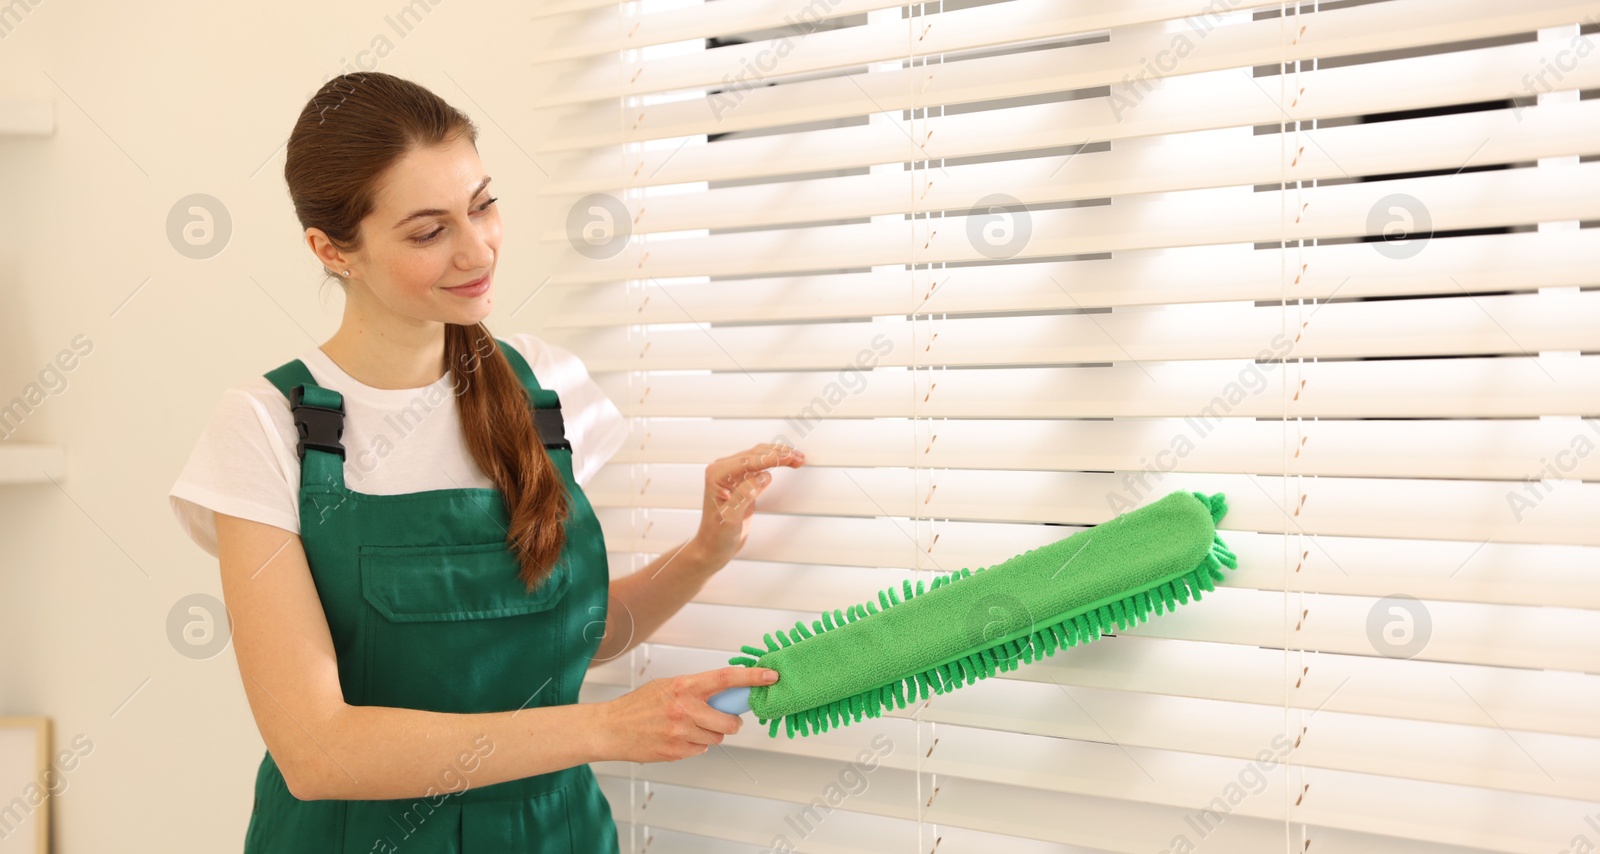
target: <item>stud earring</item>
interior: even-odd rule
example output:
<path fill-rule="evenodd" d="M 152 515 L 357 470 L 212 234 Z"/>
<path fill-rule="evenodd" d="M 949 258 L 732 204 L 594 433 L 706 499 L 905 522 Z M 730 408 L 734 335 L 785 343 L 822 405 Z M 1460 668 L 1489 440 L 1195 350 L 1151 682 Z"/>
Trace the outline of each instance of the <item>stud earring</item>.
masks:
<path fill-rule="evenodd" d="M 343 270 L 343 275 L 347 277 L 351 275 L 349 270 Z"/>

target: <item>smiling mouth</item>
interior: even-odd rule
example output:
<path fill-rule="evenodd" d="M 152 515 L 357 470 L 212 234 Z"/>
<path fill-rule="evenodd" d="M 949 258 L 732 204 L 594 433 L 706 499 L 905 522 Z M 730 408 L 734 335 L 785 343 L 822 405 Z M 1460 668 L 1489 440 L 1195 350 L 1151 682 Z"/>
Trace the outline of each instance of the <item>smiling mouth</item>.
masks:
<path fill-rule="evenodd" d="M 456 290 L 474 287 L 482 284 L 489 277 L 489 273 L 485 273 L 481 278 L 460 285 L 447 287 L 448 290 Z"/>

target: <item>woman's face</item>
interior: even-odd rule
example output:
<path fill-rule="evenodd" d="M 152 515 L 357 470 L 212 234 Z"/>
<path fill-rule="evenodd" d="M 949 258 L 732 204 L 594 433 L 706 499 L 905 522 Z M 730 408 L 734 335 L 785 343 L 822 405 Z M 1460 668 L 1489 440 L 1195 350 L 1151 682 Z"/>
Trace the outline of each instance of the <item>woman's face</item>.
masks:
<path fill-rule="evenodd" d="M 308 229 L 308 238 L 320 260 L 337 273 L 350 268 L 352 276 L 344 277 L 347 299 L 355 301 L 369 322 L 383 322 L 377 315 L 386 312 L 401 322 L 475 324 L 490 314 L 493 297 L 493 275 L 502 235 L 501 220 L 475 147 L 464 137 L 444 146 L 412 150 L 385 175 L 376 194 L 375 209 L 362 221 L 363 249 L 356 253 L 338 254 L 319 229 Z M 486 277 L 482 292 L 450 290 Z"/>

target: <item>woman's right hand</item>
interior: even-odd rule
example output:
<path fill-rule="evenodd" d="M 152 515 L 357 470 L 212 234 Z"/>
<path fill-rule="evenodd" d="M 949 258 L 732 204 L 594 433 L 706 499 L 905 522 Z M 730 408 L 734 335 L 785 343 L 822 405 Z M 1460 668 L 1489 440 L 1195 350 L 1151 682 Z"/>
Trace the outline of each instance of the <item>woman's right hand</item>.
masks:
<path fill-rule="evenodd" d="M 710 696 L 732 687 L 769 685 L 776 681 L 776 670 L 735 665 L 714 670 L 654 680 L 618 698 L 597 704 L 601 759 L 640 762 L 675 761 L 705 753 L 712 745 L 721 743 L 726 734 L 738 733 L 742 725 L 741 717 L 716 710 L 706 703 Z M 768 682 L 763 676 L 770 673 L 773 678 Z"/>

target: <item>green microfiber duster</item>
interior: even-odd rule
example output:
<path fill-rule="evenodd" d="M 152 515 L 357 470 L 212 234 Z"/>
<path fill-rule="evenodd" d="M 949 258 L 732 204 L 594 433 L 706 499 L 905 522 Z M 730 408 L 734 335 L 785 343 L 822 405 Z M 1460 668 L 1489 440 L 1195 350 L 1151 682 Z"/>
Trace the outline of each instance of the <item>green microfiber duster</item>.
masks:
<path fill-rule="evenodd" d="M 1053 654 L 1057 649 L 1090 643 L 1111 630 L 1138 623 L 1215 589 L 1224 567 L 1237 568 L 1237 560 L 1214 529 L 1226 512 L 1224 495 L 1177 490 L 1155 502 L 986 568 L 960 571 L 878 592 L 877 600 L 822 614 L 820 619 L 764 636 L 765 649 L 746 645 L 729 663 L 777 670 L 782 678 L 774 685 L 723 691 L 712 705 L 737 713 L 744 708 L 722 696 L 748 690 L 748 707 L 776 738 L 780 718 L 790 738 L 844 725 L 942 693 Z"/>

